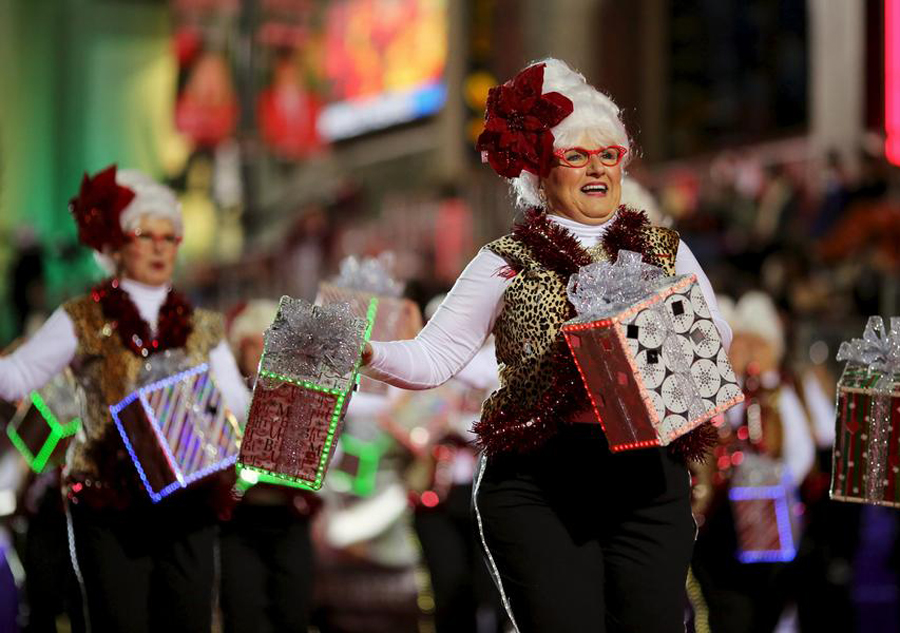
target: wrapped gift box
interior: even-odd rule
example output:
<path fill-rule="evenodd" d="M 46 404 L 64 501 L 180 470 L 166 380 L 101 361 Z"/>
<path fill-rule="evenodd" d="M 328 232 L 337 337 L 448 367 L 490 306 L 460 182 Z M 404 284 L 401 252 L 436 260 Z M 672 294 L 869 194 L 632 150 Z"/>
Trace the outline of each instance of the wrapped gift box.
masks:
<path fill-rule="evenodd" d="M 746 453 L 744 459 L 736 469 L 732 478 L 729 495 L 738 541 L 738 559 L 745 563 L 770 562 L 786 562 L 794 559 L 796 553 L 797 523 L 795 517 L 796 502 L 793 483 L 781 464 L 766 456 Z"/>
<path fill-rule="evenodd" d="M 590 278 L 581 277 L 581 286 L 577 289 L 578 275 L 570 285 L 570 298 L 577 307 L 584 308 L 584 315 L 564 325 L 562 329 L 593 405 L 597 419 L 605 431 L 611 450 L 616 451 L 667 444 L 743 400 L 743 396 L 695 276 L 653 278 L 640 285 L 641 267 L 624 274 L 637 273 L 639 282 L 617 280 L 618 285 L 628 287 L 630 296 L 600 305 L 591 302 L 602 294 Z M 629 258 L 627 251 L 622 251 L 616 265 L 606 264 L 601 271 L 616 276 L 618 268 L 646 266 Z"/>
<path fill-rule="evenodd" d="M 63 462 L 66 450 L 71 439 L 80 427 L 81 399 L 73 377 L 67 370 L 53 379 L 41 390 L 31 392 L 17 408 L 6 406 L 7 415 L 12 414 L 7 427 L 7 434 L 12 443 L 24 458 L 35 473 L 42 473 L 48 466 L 52 467 Z"/>
<path fill-rule="evenodd" d="M 311 490 L 320 490 L 352 391 L 357 382 L 359 363 L 363 346 L 370 332 L 370 320 L 374 317 L 376 302 L 371 302 L 365 319 L 356 318 L 346 304 L 314 306 L 304 301 L 283 297 L 275 321 L 265 334 L 265 348 L 255 386 L 239 462 L 243 477 L 255 472 L 258 480 Z"/>
<path fill-rule="evenodd" d="M 371 292 L 339 286 L 331 283 L 324 282 L 319 285 L 316 303 L 324 306 L 345 303 L 349 305 L 354 315 L 360 318 L 367 318 L 371 306 L 375 305 L 374 318 L 370 339 L 377 341 L 403 340 L 415 337 L 422 326 L 420 313 L 416 305 L 408 299 L 377 295 Z M 386 394 L 389 386 L 385 383 L 361 375 L 360 380 L 360 390 L 365 393 Z"/>
<path fill-rule="evenodd" d="M 837 385 L 836 430 L 830 495 L 837 500 L 900 507 L 900 397 L 900 318 L 891 318 L 891 331 L 885 334 L 883 322 L 879 316 L 869 319 L 863 338 L 842 344 L 837 358 L 848 362 Z"/>
<path fill-rule="evenodd" d="M 226 406 L 209 370 L 205 363 L 141 387 L 110 408 L 113 419 L 147 492 L 154 503 L 212 473 L 233 467 L 237 459 L 241 436 L 241 431 L 234 417 Z"/>

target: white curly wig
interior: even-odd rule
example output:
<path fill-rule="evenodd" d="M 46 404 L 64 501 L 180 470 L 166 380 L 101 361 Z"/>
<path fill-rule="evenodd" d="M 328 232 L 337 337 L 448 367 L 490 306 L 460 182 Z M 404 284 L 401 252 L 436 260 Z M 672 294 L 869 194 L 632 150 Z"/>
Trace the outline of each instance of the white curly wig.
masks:
<path fill-rule="evenodd" d="M 136 195 L 120 215 L 120 225 L 123 232 L 127 233 L 136 229 L 144 217 L 164 218 L 171 221 L 177 236 L 183 236 L 183 222 L 180 202 L 172 189 L 160 183 L 141 171 L 133 169 L 124 169 L 116 171 L 116 184 L 130 188 Z M 103 253 L 95 253 L 95 258 L 99 265 L 109 274 L 116 274 L 116 266 L 108 250 Z"/>
<path fill-rule="evenodd" d="M 630 150 L 623 160 L 623 168 L 631 156 L 631 143 L 624 125 L 620 117 L 620 110 L 610 98 L 586 82 L 583 75 L 574 70 L 562 61 L 551 57 L 528 65 L 545 64 L 542 93 L 559 92 L 573 102 L 573 112 L 552 129 L 555 149 L 570 147 L 580 142 L 583 135 L 595 145 L 620 145 Z M 509 180 L 517 205 L 523 208 L 546 206 L 539 193 L 539 177 L 524 170 L 520 176 Z"/>

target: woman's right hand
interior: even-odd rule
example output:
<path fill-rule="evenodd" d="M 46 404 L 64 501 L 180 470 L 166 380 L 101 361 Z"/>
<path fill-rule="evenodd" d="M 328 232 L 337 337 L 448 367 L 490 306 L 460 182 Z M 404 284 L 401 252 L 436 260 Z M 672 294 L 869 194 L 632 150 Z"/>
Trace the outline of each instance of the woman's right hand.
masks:
<path fill-rule="evenodd" d="M 373 354 L 373 349 L 370 343 L 367 341 L 365 344 L 362 355 L 360 366 L 365 367 L 371 362 Z"/>

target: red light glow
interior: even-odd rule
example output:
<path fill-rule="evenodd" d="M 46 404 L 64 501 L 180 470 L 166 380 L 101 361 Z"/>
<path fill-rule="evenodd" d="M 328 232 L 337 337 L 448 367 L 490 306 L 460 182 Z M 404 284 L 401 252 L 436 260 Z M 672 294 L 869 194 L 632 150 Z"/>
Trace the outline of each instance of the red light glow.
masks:
<path fill-rule="evenodd" d="M 425 507 L 432 508 L 437 506 L 439 502 L 439 496 L 433 491 L 429 490 L 422 493 L 420 500 Z"/>

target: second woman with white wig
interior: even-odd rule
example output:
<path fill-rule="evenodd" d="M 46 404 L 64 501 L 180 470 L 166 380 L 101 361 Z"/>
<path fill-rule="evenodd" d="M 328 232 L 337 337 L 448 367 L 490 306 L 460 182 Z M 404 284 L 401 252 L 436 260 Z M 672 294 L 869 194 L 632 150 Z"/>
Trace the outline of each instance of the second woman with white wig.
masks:
<path fill-rule="evenodd" d="M 550 633 L 615 631 L 682 632 L 684 587 L 695 534 L 686 461 L 704 453 L 709 429 L 700 428 L 669 447 L 611 453 L 600 426 L 595 423 L 585 391 L 558 328 L 575 313 L 565 294 L 569 276 L 591 262 L 615 258 L 621 249 L 642 253 L 644 261 L 659 266 L 669 274 L 696 274 L 726 346 L 731 332 L 718 314 L 712 289 L 699 264 L 674 231 L 650 225 L 644 213 L 620 206 L 622 176 L 631 148 L 616 105 L 561 61 L 550 59 L 527 67 L 510 81 L 490 91 L 485 128 L 477 147 L 498 174 L 510 180 L 525 217 L 510 234 L 486 245 L 464 271 L 435 315 L 414 341 L 372 342 L 365 356 L 368 375 L 404 388 L 425 389 L 443 383 L 468 363 L 491 332 L 495 335 L 500 386 L 483 405 L 481 418 L 474 427 L 483 455 L 474 488 L 474 508 L 486 559 L 517 631 Z"/>
<path fill-rule="evenodd" d="M 170 285 L 183 230 L 179 205 L 173 192 L 140 172 L 122 170 L 112 166 L 91 177 L 86 175 L 70 207 L 78 227 L 79 239 L 93 249 L 112 275 L 86 295 L 69 301 L 55 311 L 41 329 L 10 356 L 0 358 L 0 398 L 14 401 L 39 388 L 68 365 L 84 393 L 82 427 L 69 449 L 64 472 L 70 520 L 70 541 L 75 569 L 84 590 L 86 616 L 92 633 L 170 631 L 207 632 L 211 629 L 216 488 L 209 485 L 179 493 L 154 505 L 150 503 L 111 417 L 110 408 L 134 389 L 144 367 L 164 351 L 179 352 L 192 364 L 209 362 L 228 407 L 239 417 L 244 416 L 250 396 L 225 340 L 221 315 L 196 308 Z"/>

